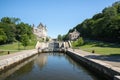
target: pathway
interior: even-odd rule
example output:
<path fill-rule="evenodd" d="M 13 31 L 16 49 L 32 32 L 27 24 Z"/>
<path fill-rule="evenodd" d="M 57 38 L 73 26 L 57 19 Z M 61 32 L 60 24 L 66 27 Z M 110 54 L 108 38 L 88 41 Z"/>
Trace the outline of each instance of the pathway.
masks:
<path fill-rule="evenodd" d="M 108 65 L 110 68 L 114 67 L 116 69 L 120 71 L 120 56 L 106 56 L 98 54 L 88 52 L 76 49 L 68 49 L 71 50 L 81 55 L 82 56 L 87 58 L 93 60 L 100 62 L 102 64 Z"/>
<path fill-rule="evenodd" d="M 0 56 L 0 60 L 8 59 L 8 58 L 16 56 L 27 53 L 35 52 L 36 50 L 37 49 L 33 49 L 31 50 L 25 50 L 18 52 L 10 54 Z"/>

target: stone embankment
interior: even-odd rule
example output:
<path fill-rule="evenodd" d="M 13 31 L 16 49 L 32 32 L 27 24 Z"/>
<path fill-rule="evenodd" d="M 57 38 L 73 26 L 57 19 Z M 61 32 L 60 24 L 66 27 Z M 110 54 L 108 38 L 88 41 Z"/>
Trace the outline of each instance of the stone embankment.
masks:
<path fill-rule="evenodd" d="M 38 53 L 36 49 L 32 50 L 26 50 L 12 54 L 4 55 L 5 56 L 0 56 L 0 72 L 8 68 L 9 68 L 15 64 L 16 64 L 34 55 Z"/>
<path fill-rule="evenodd" d="M 10 69 L 6 70 L 2 73 L 0 73 L 0 80 L 5 80 L 5 79 L 16 71 L 23 67 L 23 66 L 27 64 L 35 59 L 36 59 L 37 55 L 34 56 L 22 62 L 18 65 L 15 66 Z"/>
<path fill-rule="evenodd" d="M 106 78 L 108 80 L 120 80 L 120 68 L 119 67 L 115 67 L 115 66 L 104 62 L 104 61 L 93 58 L 90 58 L 91 56 L 94 57 L 92 56 L 96 54 L 94 54 L 80 50 L 79 51 L 72 49 L 68 49 L 67 51 L 67 55 L 68 55 L 75 60 L 90 70 L 94 72 L 92 73 L 96 73 L 98 75 L 103 76 L 103 78 Z"/>

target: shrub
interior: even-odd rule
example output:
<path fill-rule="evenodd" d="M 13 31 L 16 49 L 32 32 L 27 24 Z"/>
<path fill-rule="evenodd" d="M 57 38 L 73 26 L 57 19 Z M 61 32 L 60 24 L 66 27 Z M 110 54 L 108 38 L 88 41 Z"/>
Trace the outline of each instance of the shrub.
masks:
<path fill-rule="evenodd" d="M 84 43 L 84 41 L 82 37 L 79 38 L 75 41 L 72 42 L 72 46 L 74 47 L 78 47 L 83 45 Z"/>

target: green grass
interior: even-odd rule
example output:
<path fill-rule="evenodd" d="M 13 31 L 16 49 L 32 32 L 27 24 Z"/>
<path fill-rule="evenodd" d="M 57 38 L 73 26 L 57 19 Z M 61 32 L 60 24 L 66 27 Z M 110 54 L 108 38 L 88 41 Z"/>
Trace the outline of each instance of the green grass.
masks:
<path fill-rule="evenodd" d="M 85 44 L 82 46 L 76 48 L 78 48 L 85 51 L 92 52 L 93 49 L 95 52 L 95 53 L 103 55 L 120 55 L 120 45 L 118 44 L 108 43 L 97 41 L 85 41 Z"/>
<path fill-rule="evenodd" d="M 35 47 L 36 41 L 32 42 L 28 45 L 28 46 L 24 48 L 24 45 L 23 47 L 21 43 L 18 44 L 18 42 L 9 44 L 1 45 L 0 46 L 0 55 L 4 55 L 8 53 L 9 50 L 11 52 L 9 53 L 14 53 L 19 51 L 24 50 L 34 49 Z M 19 44 L 19 49 L 18 47 Z"/>

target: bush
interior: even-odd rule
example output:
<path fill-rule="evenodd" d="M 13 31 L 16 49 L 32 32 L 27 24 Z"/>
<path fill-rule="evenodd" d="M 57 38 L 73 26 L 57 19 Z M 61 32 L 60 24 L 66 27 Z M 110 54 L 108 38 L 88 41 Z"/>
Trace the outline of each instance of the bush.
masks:
<path fill-rule="evenodd" d="M 83 45 L 84 43 L 84 41 L 82 37 L 81 37 L 75 41 L 72 42 L 72 46 L 74 47 L 78 47 Z"/>
<path fill-rule="evenodd" d="M 28 46 L 29 44 L 29 39 L 27 35 L 28 34 L 25 34 L 21 36 L 21 42 L 24 47 Z"/>

